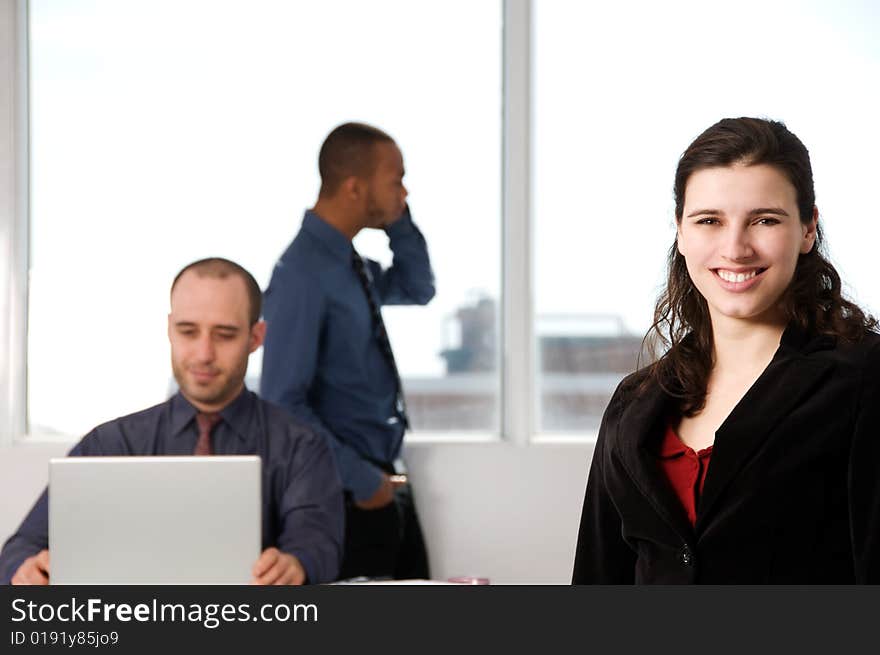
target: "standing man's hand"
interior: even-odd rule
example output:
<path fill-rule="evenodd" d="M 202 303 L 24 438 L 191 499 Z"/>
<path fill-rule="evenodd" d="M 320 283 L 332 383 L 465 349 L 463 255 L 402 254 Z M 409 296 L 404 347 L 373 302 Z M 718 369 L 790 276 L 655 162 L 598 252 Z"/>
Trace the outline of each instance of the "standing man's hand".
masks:
<path fill-rule="evenodd" d="M 401 220 L 408 210 L 408 204 L 404 201 L 401 206 L 401 210 L 397 214 L 380 225 L 377 226 L 377 229 L 386 230 L 394 224 Z"/>
<path fill-rule="evenodd" d="M 49 551 L 45 549 L 35 555 L 25 559 L 11 579 L 11 584 L 16 585 L 48 585 L 49 581 Z"/>
<path fill-rule="evenodd" d="M 394 499 L 394 495 L 395 489 L 405 484 L 406 482 L 405 476 L 390 476 L 383 472 L 380 485 L 376 492 L 368 499 L 364 501 L 356 501 L 355 504 L 358 508 L 365 510 L 373 510 L 382 508 L 390 504 Z"/>
<path fill-rule="evenodd" d="M 253 578 L 251 584 L 260 585 L 301 585 L 305 583 L 306 574 L 298 558 L 290 554 L 280 551 L 276 548 L 272 547 L 263 551 L 252 570 Z"/>

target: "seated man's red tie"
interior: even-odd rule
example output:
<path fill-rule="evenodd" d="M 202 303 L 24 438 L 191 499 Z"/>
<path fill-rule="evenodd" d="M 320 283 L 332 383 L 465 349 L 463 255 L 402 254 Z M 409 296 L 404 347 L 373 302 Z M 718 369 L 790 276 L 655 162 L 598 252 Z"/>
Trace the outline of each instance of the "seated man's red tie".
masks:
<path fill-rule="evenodd" d="M 214 428 L 221 419 L 220 415 L 216 413 L 200 413 L 196 414 L 196 419 L 199 430 L 199 436 L 193 454 L 196 455 L 212 455 L 214 451 L 211 439 L 212 432 Z"/>

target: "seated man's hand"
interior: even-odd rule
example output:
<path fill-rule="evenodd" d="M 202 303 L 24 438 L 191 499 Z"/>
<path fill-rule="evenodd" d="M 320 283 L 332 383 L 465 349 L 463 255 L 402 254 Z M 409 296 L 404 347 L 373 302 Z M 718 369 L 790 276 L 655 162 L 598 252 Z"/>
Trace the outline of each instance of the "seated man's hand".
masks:
<path fill-rule="evenodd" d="M 24 560 L 10 581 L 12 585 L 48 585 L 49 581 L 49 551 L 45 549 L 35 555 Z"/>
<path fill-rule="evenodd" d="M 280 551 L 276 548 L 272 547 L 263 551 L 252 570 L 253 577 L 252 584 L 259 585 L 301 585 L 305 583 L 306 574 L 298 558 L 290 554 Z"/>
<path fill-rule="evenodd" d="M 372 510 L 379 509 L 388 505 L 394 500 L 394 489 L 406 483 L 401 480 L 401 476 L 396 476 L 393 478 L 382 472 L 382 479 L 379 487 L 375 493 L 368 499 L 364 501 L 355 501 L 355 505 L 361 509 L 366 510 Z"/>

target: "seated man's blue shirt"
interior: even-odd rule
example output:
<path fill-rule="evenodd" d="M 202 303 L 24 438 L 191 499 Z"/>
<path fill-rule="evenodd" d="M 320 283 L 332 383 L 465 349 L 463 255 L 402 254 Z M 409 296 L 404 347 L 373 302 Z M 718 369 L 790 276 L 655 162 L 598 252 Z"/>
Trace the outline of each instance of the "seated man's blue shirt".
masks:
<path fill-rule="evenodd" d="M 216 455 L 259 455 L 262 463 L 262 548 L 274 547 L 296 556 L 304 566 L 309 583 L 320 583 L 337 579 L 341 559 L 344 525 L 344 511 L 341 485 L 333 456 L 325 438 L 293 418 L 282 409 L 257 397 L 254 393 L 245 389 L 220 412 L 221 420 L 212 432 L 213 450 Z M 192 455 L 197 440 L 196 409 L 178 392 L 169 400 L 152 408 L 98 426 L 72 448 L 70 456 Z M 6 543 L 0 555 L 0 581 L 7 584 L 25 559 L 48 547 L 48 494 L 45 490 L 17 531 Z"/>

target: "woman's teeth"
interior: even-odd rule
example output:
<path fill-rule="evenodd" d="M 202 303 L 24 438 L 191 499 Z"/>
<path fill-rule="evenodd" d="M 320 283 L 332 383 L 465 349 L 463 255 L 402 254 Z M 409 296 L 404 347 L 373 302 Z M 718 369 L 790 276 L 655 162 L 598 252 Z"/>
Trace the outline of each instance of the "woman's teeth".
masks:
<path fill-rule="evenodd" d="M 752 278 L 758 274 L 758 269 L 754 269 L 748 273 L 735 273 L 727 270 L 719 269 L 718 272 L 719 277 L 728 282 L 735 283 L 743 282 Z"/>

